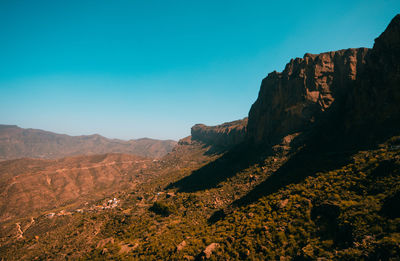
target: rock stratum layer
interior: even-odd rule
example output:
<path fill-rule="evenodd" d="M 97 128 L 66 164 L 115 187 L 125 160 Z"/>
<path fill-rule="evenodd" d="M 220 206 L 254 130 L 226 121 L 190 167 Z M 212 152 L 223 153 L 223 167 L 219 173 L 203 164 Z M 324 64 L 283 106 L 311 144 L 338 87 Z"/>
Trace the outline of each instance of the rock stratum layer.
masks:
<path fill-rule="evenodd" d="M 243 118 L 245 119 L 225 123 L 215 126 L 207 126 L 203 124 L 198 124 L 194 125 L 191 129 L 191 136 L 192 140 L 200 141 L 206 144 L 216 146 L 216 147 L 227 148 L 232 147 L 244 141 L 246 134 L 247 118 Z"/>
<path fill-rule="evenodd" d="M 79 155 L 87 155 L 111 153 L 124 153 L 133 154 L 146 157 L 161 157 L 171 151 L 177 142 L 170 140 L 155 140 L 146 138 L 126 141 L 115 139 L 108 139 L 99 135 L 94 135 L 72 136 L 34 129 L 24 129 L 14 125 L 0 125 L 0 159 L 5 160 L 25 157 L 42 158 L 47 158 L 51 159 Z"/>
<path fill-rule="evenodd" d="M 362 48 L 342 50 L 317 54 L 305 54 L 303 58 L 292 59 L 286 66 L 283 72 L 273 72 L 263 79 L 257 100 L 252 106 L 249 115 L 247 139 L 253 144 L 272 144 L 287 135 L 305 131 L 316 125 L 322 117 L 326 122 L 330 112 L 336 112 L 340 111 L 343 115 L 335 114 L 339 118 L 337 127 L 346 130 L 346 133 L 355 132 L 369 124 L 373 121 L 376 126 L 387 122 L 392 127 L 395 120 L 399 119 L 399 108 L 400 96 L 399 92 L 400 72 L 400 15 L 397 15 L 383 33 L 375 41 L 373 49 Z M 375 133 L 380 131 L 375 129 Z"/>

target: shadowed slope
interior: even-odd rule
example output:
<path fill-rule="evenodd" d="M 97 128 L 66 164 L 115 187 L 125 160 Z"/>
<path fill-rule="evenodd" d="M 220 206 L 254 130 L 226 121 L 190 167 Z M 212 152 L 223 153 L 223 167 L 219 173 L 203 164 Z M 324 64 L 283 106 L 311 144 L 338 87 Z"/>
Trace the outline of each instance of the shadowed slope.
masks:
<path fill-rule="evenodd" d="M 193 171 L 190 175 L 185 177 L 180 180 L 169 185 L 166 189 L 177 188 L 179 192 L 192 192 L 204 190 L 217 187 L 219 183 L 235 175 L 239 172 L 256 163 L 257 161 L 257 157 L 253 157 L 254 154 L 247 153 L 246 146 L 243 144 L 232 149 L 214 161 L 197 170 Z"/>

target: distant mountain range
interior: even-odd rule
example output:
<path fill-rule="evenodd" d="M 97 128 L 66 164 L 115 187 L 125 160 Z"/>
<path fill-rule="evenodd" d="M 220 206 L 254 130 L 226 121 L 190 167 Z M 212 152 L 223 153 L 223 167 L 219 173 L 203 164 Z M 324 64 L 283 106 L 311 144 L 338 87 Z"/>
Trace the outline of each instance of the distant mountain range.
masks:
<path fill-rule="evenodd" d="M 44 158 L 51 159 L 77 155 L 88 155 L 110 153 L 121 153 L 132 154 L 145 157 L 157 158 L 161 157 L 170 152 L 177 142 L 172 140 L 158 140 L 146 138 L 126 141 L 117 139 L 109 139 L 97 134 L 92 135 L 72 136 L 35 129 L 24 129 L 14 125 L 0 125 L 0 160 L 6 160 L 26 157 L 37 158 Z"/>
<path fill-rule="evenodd" d="M 215 126 L 199 124 L 192 127 L 190 136 L 183 139 L 172 149 L 176 142 L 145 140 L 149 145 L 134 149 L 141 140 L 129 141 L 110 140 L 98 135 L 73 137 L 36 130 L 26 130 L 13 126 L 0 126 L 0 155 L 50 157 L 108 152 L 113 149 L 125 149 L 134 154 L 169 151 L 160 145 L 166 143 L 172 151 L 158 160 L 119 154 L 89 155 L 52 160 L 46 159 L 19 159 L 0 162 L 0 260 L 304 260 L 400 260 L 400 15 L 396 15 L 382 35 L 376 39 L 373 48 L 348 49 L 317 54 L 305 54 L 303 58 L 292 59 L 281 73 L 272 71 L 262 82 L 258 97 L 250 110 L 248 118 Z"/>

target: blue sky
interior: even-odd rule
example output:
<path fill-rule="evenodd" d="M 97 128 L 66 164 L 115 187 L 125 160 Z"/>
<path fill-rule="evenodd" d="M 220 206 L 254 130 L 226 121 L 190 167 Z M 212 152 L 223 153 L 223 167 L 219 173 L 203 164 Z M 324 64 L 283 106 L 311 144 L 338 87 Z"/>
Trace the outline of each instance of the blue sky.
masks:
<path fill-rule="evenodd" d="M 261 81 L 272 70 L 281 71 L 291 58 L 302 57 L 305 52 L 316 53 L 353 47 L 372 47 L 373 41 L 385 28 L 393 17 L 400 12 L 400 1 L 233 1 L 173 1 L 134 0 L 128 1 L 26 1 L 0 0 L 0 124 L 15 124 L 25 128 L 36 128 L 73 135 L 98 133 L 106 137 L 126 139 L 145 137 L 177 140 L 190 134 L 190 127 L 197 123 L 213 125 L 246 117 L 252 103 L 256 100 Z"/>

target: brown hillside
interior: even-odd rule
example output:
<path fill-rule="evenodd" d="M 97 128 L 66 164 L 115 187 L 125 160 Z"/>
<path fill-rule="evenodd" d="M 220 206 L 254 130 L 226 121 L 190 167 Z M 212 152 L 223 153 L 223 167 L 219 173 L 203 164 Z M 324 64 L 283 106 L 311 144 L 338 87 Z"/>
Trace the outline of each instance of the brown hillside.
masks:
<path fill-rule="evenodd" d="M 154 157 L 159 158 L 170 152 L 177 142 L 170 140 L 157 140 L 145 138 L 141 139 L 127 141 L 115 139 L 109 139 L 96 134 L 94 135 L 72 136 L 34 129 L 24 129 L 14 125 L 0 125 L 0 160 L 14 159 L 23 157 L 42 158 L 47 158 L 51 159 L 77 155 L 87 155 L 111 153 L 122 153 L 133 154 L 146 157 Z"/>
<path fill-rule="evenodd" d="M 153 162 L 149 159 L 133 155 L 115 154 L 99 155 L 70 157 L 57 160 L 31 159 L 20 159 L 0 162 L 0 222 L 2 222 L 19 217 L 33 216 L 48 210 L 71 204 L 77 205 L 94 200 L 99 199 L 112 192 L 128 188 L 133 189 L 137 183 L 146 178 L 139 172 Z"/>
<path fill-rule="evenodd" d="M 239 121 L 212 127 L 198 125 L 192 129 L 192 136 L 180 140 L 173 150 L 161 159 L 141 162 L 122 155 L 101 155 L 53 160 L 34 160 L 30 159 L 7 161 L 0 164 L 0 189 L 14 195 L 4 200 L 1 208 L 5 222 L 0 225 L 0 259 L 11 260 L 230 260 L 400 260 L 400 116 L 400 51 L 400 15 L 397 15 L 385 31 L 376 41 L 373 49 L 351 49 L 312 55 L 306 54 L 303 59 L 292 60 L 282 73 L 273 72 L 263 81 L 258 99 L 250 110 L 247 133 L 242 143 L 236 143 L 236 131 L 246 132 L 245 126 Z M 26 217 L 14 221 L 7 218 L 37 202 L 28 200 L 35 197 L 42 202 L 52 202 L 54 195 L 59 195 L 58 199 L 75 197 L 77 192 L 75 207 L 68 202 L 52 206 L 55 216 L 47 217 L 48 211 L 40 207 L 20 215 Z M 97 206 L 112 197 L 119 199 L 117 207 L 98 210 L 92 210 Z M 99 201 L 86 203 L 87 195 L 95 195 Z M 19 195 L 24 195 L 22 208 L 16 205 Z M 229 145 L 223 150 L 213 150 L 214 145 Z M 87 188 L 93 188 L 89 194 L 83 193 Z M 77 212 L 78 203 L 84 205 Z M 40 198 L 43 192 L 48 198 Z M 70 211 L 68 216 L 63 210 Z"/>

